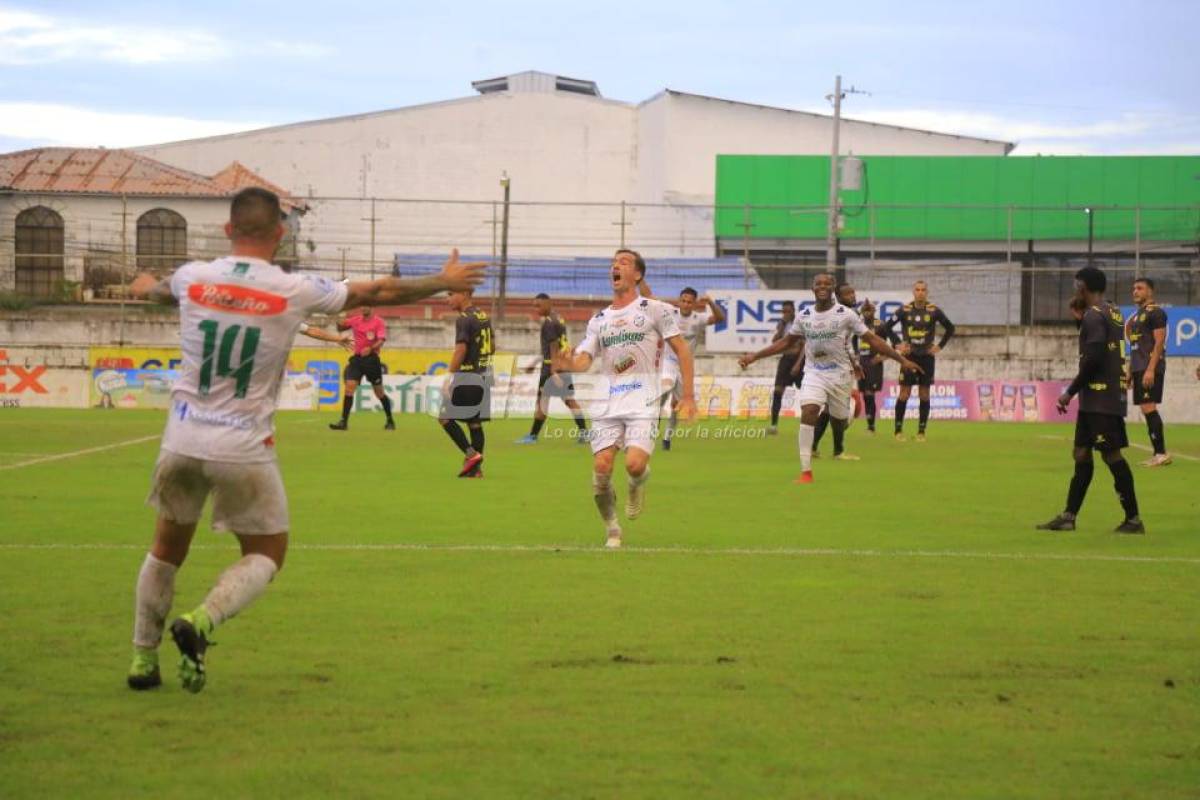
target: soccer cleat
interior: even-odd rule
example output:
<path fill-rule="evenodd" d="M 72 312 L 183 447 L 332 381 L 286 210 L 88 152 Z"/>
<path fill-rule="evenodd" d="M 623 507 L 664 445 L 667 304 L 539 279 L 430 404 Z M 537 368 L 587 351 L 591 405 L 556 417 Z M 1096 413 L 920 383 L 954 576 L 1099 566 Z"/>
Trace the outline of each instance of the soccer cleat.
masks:
<path fill-rule="evenodd" d="M 778 427 L 775 425 L 771 425 L 766 428 L 766 435 L 771 436 L 778 435 Z"/>
<path fill-rule="evenodd" d="M 156 651 L 136 649 L 127 678 L 127 685 L 134 690 L 146 690 L 158 687 L 162 683 Z"/>
<path fill-rule="evenodd" d="M 802 472 L 798 478 L 793 482 L 797 484 L 810 484 L 814 482 L 813 474 L 811 470 L 807 470 Z"/>
<path fill-rule="evenodd" d="M 1076 521 L 1075 517 L 1064 513 L 1058 515 L 1050 521 L 1036 526 L 1036 530 L 1055 531 L 1075 531 L 1076 527 Z"/>
<path fill-rule="evenodd" d="M 484 475 L 481 467 L 477 467 L 474 471 L 470 473 L 465 476 L 460 476 L 468 479 L 480 479 L 484 477 Z"/>
<path fill-rule="evenodd" d="M 209 644 L 205 634 L 196 626 L 195 612 L 179 616 L 172 624 L 170 630 L 173 639 L 180 653 L 179 677 L 183 688 L 192 693 L 198 693 L 203 689 L 206 682 L 205 654 Z"/>
<path fill-rule="evenodd" d="M 626 518 L 630 520 L 634 520 L 640 516 L 644 509 L 646 485 L 643 483 L 636 486 L 630 486 L 628 500 L 625 508 Z"/>
<path fill-rule="evenodd" d="M 395 430 L 395 424 L 393 419 L 388 419 L 383 429 L 386 430 Z"/>
<path fill-rule="evenodd" d="M 861 459 L 859 456 L 843 452 L 833 456 L 834 460 L 845 461 L 860 461 Z"/>
<path fill-rule="evenodd" d="M 329 429 L 334 430 L 340 431 L 344 431 L 348 430 L 348 425 L 347 421 L 343 419 L 336 423 L 329 423 Z"/>
<path fill-rule="evenodd" d="M 1155 454 L 1150 459 L 1143 461 L 1141 465 L 1147 467 L 1154 467 L 1170 465 L 1173 461 L 1172 457 L 1168 454 L 1164 453 L 1162 454 Z"/>
<path fill-rule="evenodd" d="M 671 439 L 663 439 L 663 451 L 670 451 L 672 442 Z"/>
<path fill-rule="evenodd" d="M 467 477 L 472 473 L 480 466 L 483 460 L 483 455 L 478 452 L 465 458 L 461 469 L 457 476 L 461 478 Z"/>
<path fill-rule="evenodd" d="M 1126 520 L 1120 525 L 1114 529 L 1114 533 L 1131 534 L 1146 534 L 1144 525 L 1140 518 L 1136 518 Z"/>
<path fill-rule="evenodd" d="M 876 429 L 873 427 L 868 427 L 867 431 L 866 431 L 869 435 L 873 435 L 872 436 L 876 434 Z"/>
<path fill-rule="evenodd" d="M 895 441 L 900 442 L 906 442 L 907 438 L 902 431 L 896 431 L 894 436 Z"/>
<path fill-rule="evenodd" d="M 820 451 L 814 448 L 811 452 L 811 456 L 813 459 L 817 459 L 821 458 Z"/>
<path fill-rule="evenodd" d="M 590 443 L 590 431 L 585 430 L 581 432 L 577 437 L 575 443 L 578 445 L 586 445 Z"/>
<path fill-rule="evenodd" d="M 605 547 L 608 549 L 619 549 L 622 545 L 622 531 L 615 517 L 605 522 L 606 528 L 606 536 Z"/>
<path fill-rule="evenodd" d="M 915 437 L 915 441 L 921 443 L 926 442 L 926 434 L 923 432 L 918 432 Z"/>
<path fill-rule="evenodd" d="M 515 441 L 515 444 L 522 445 L 527 445 L 536 444 L 538 440 L 537 437 L 530 434 L 528 434 Z"/>

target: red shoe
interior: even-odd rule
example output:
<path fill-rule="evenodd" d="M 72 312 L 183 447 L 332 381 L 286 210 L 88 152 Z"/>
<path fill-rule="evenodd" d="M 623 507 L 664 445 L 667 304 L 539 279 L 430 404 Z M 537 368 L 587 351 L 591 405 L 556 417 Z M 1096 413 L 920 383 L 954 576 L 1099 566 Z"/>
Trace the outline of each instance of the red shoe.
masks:
<path fill-rule="evenodd" d="M 477 453 L 464 459 L 463 465 L 458 475 L 459 478 L 467 477 L 476 470 L 483 460 L 483 454 Z"/>
<path fill-rule="evenodd" d="M 813 474 L 811 470 L 803 471 L 799 477 L 793 482 L 797 484 L 810 484 L 814 482 Z"/>

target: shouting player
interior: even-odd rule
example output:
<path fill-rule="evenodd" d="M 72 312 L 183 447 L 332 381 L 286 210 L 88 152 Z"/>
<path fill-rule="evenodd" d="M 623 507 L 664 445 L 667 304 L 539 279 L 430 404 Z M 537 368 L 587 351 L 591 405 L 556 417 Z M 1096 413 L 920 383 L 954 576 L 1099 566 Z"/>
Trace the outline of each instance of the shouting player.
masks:
<path fill-rule="evenodd" d="M 547 418 L 551 398 L 558 396 L 573 414 L 578 433 L 577 443 L 582 444 L 586 442 L 587 429 L 582 410 L 574 395 L 573 377 L 571 373 L 555 372 L 553 362 L 555 354 L 569 347 L 566 325 L 560 316 L 553 311 L 550 296 L 544 292 L 535 296 L 535 305 L 542 320 L 540 335 L 541 353 L 542 358 L 534 420 L 530 433 L 515 442 L 523 445 L 536 443 L 540 432 Z"/>
<path fill-rule="evenodd" d="M 495 345 L 491 321 L 488 314 L 474 305 L 473 289 L 449 292 L 447 304 L 459 314 L 456 320 L 455 348 L 448 368 L 449 378 L 443 385 L 442 402 L 439 423 L 464 455 L 464 462 L 458 474 L 459 478 L 483 478 L 482 465 L 485 443 L 483 423 L 490 420 L 492 375 L 491 370 Z M 469 442 L 462 430 L 458 420 L 465 421 L 470 435 Z"/>
<path fill-rule="evenodd" d="M 554 362 L 561 371 L 584 372 L 599 358 L 609 395 L 594 411 L 590 441 L 593 453 L 593 488 L 595 501 L 607 532 L 606 547 L 617 548 L 622 544 L 622 532 L 616 515 L 616 496 L 611 482 L 617 450 L 625 449 L 625 467 L 629 477 L 626 518 L 635 520 L 644 510 L 645 485 L 650 476 L 649 461 L 657 439 L 657 422 L 661 398 L 657 361 L 660 347 L 669 347 L 679 362 L 681 395 L 678 404 L 678 415 L 689 422 L 695 415 L 693 358 L 680 333 L 674 309 L 666 303 L 639 295 L 639 285 L 645 276 L 646 264 L 636 251 L 621 249 L 613 257 L 611 272 L 613 303 L 590 320 L 584 340 L 571 354 L 561 353 Z"/>
<path fill-rule="evenodd" d="M 925 281 L 919 280 L 913 285 L 913 300 L 901 307 L 886 324 L 889 330 L 899 325 L 903 341 L 898 349 L 923 368 L 920 372 L 902 371 L 900 377 L 900 389 L 895 408 L 895 439 L 904 440 L 903 425 L 907 402 L 913 385 L 919 386 L 919 424 L 917 440 L 923 442 L 930 412 L 930 389 L 935 377 L 935 357 L 946 345 L 955 333 L 955 327 L 941 309 L 928 302 L 928 288 Z M 941 325 L 944 334 L 939 342 L 933 343 L 936 325 Z"/>
<path fill-rule="evenodd" d="M 786 336 L 756 353 L 745 355 L 738 360 L 743 369 L 760 359 L 783 352 L 803 341 L 805 362 L 804 377 L 799 393 L 801 416 L 799 439 L 801 474 L 796 483 L 813 483 L 811 464 L 814 429 L 823 405 L 830 411 L 830 423 L 834 430 L 844 429 L 851 412 L 853 379 L 850 348 L 851 337 L 856 335 L 865 340 L 877 351 L 899 362 L 902 368 L 920 372 L 920 367 L 896 351 L 882 338 L 868 330 L 857 314 L 834 300 L 835 277 L 829 273 L 821 273 L 814 278 L 813 291 L 816 303 L 799 311 Z"/>
<path fill-rule="evenodd" d="M 1165 344 L 1167 332 L 1167 313 L 1154 302 L 1154 282 L 1148 278 L 1137 278 L 1132 287 L 1133 300 L 1139 308 L 1126 323 L 1125 330 L 1130 346 L 1130 365 L 1134 403 L 1139 405 L 1145 418 L 1153 451 L 1152 457 L 1143 462 L 1143 466 L 1154 467 L 1169 465 L 1172 460 L 1166 449 L 1163 422 L 1157 408 L 1163 397 L 1166 365 L 1165 356 Z"/>
<path fill-rule="evenodd" d="M 1073 531 L 1094 473 L 1093 449 L 1100 452 L 1114 479 L 1114 486 L 1125 514 L 1125 520 L 1114 530 L 1118 533 L 1142 534 L 1146 531 L 1140 518 L 1132 471 L 1122 455 L 1122 449 L 1128 446 L 1125 424 L 1127 403 L 1123 349 L 1123 321 L 1119 308 L 1105 301 L 1106 275 L 1096 267 L 1086 267 L 1075 273 L 1076 294 L 1070 307 L 1079 325 L 1079 365 L 1077 375 L 1056 403 L 1060 413 L 1065 413 L 1072 397 L 1078 394 L 1080 398 L 1073 448 L 1074 474 L 1071 480 L 1065 510 L 1049 522 L 1036 526 L 1040 530 Z"/>
<path fill-rule="evenodd" d="M 200 692 L 206 681 L 206 653 L 214 630 L 258 599 L 283 565 L 288 543 L 289 523 L 287 501 L 275 452 L 273 417 L 290 347 L 304 319 L 311 313 L 330 314 L 362 306 L 410 303 L 444 290 L 466 290 L 482 281 L 484 264 L 459 264 L 455 250 L 438 275 L 414 280 L 391 278 L 345 284 L 285 271 L 270 261 L 285 232 L 278 196 L 261 188 L 247 188 L 235 194 L 225 231 L 232 243 L 232 255 L 209 262 L 187 262 L 161 283 L 148 273 L 138 276 L 131 288 L 135 295 L 180 305 L 182 364 L 174 389 L 148 502 L 158 509 L 154 540 L 137 577 L 132 664 L 126 680 L 131 689 L 150 689 L 161 683 L 157 652 L 174 598 L 176 573 L 185 560 L 207 497 L 213 495 L 212 529 L 233 532 L 241 546 L 241 558 L 222 573 L 202 604 L 173 621 L 170 632 L 181 654 L 179 674 L 185 689 Z"/>

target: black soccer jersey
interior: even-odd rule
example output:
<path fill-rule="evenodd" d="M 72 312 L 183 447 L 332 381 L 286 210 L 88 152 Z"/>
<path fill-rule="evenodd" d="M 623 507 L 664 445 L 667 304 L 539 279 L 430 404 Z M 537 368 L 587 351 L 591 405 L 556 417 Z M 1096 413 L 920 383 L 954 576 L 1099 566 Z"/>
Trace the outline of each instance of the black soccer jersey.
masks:
<path fill-rule="evenodd" d="M 901 307 L 886 324 L 889 330 L 894 329 L 898 323 L 901 327 L 901 335 L 904 341 L 909 344 L 913 355 L 927 355 L 934 344 L 935 326 L 941 325 L 943 332 L 942 340 L 936 344 L 943 349 L 955 332 L 955 327 L 942 310 L 933 304 L 928 303 L 919 307 L 911 302 Z"/>
<path fill-rule="evenodd" d="M 1101 305 L 1088 308 L 1082 317 L 1079 333 L 1079 354 L 1082 362 L 1089 345 L 1104 344 L 1104 354 L 1101 366 L 1083 382 L 1079 392 L 1080 412 L 1097 413 L 1124 416 L 1126 412 L 1126 393 L 1123 319 L 1119 308 L 1106 302 Z"/>
<path fill-rule="evenodd" d="M 894 345 L 900 340 L 887 324 L 879 320 L 875 320 L 867 325 L 872 333 Z M 874 358 L 877 354 L 863 337 L 857 337 L 857 352 L 860 364 L 864 368 L 873 362 Z"/>
<path fill-rule="evenodd" d="M 543 365 L 551 365 L 552 347 L 556 346 L 561 351 L 566 351 L 570 348 L 565 323 L 558 315 L 552 313 L 542 321 L 540 337 Z"/>
<path fill-rule="evenodd" d="M 1153 331 L 1166 328 L 1168 320 L 1165 310 L 1153 303 L 1148 303 L 1136 312 L 1128 322 L 1126 329 L 1130 346 L 1130 367 L 1133 372 L 1144 372 L 1148 367 L 1150 357 L 1154 347 L 1154 338 Z M 1159 361 L 1160 366 L 1165 364 L 1165 347 Z"/>
<path fill-rule="evenodd" d="M 460 368 L 461 372 L 486 372 L 491 368 L 494 349 L 494 343 L 492 325 L 489 315 L 476 307 L 472 306 L 461 312 L 456 321 L 456 343 L 467 343 L 467 353 Z"/>

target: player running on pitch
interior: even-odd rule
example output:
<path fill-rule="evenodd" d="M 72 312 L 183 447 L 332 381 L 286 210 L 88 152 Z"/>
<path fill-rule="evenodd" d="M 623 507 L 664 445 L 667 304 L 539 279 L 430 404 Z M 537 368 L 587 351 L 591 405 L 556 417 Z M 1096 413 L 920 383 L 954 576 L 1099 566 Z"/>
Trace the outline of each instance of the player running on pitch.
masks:
<path fill-rule="evenodd" d="M 540 339 L 542 357 L 534 419 L 530 432 L 515 443 L 523 445 L 535 444 L 548 415 L 551 398 L 558 396 L 572 413 L 578 433 L 577 444 L 586 444 L 587 428 L 582 409 L 574 395 L 573 376 L 569 373 L 555 372 L 552 363 L 554 354 L 569 347 L 566 325 L 561 316 L 553 311 L 551 297 L 544 292 L 535 296 L 535 305 L 542 320 Z"/>
<path fill-rule="evenodd" d="M 661 397 L 657 366 L 659 347 L 668 346 L 679 360 L 681 395 L 678 405 L 678 415 L 688 422 L 695 416 L 693 358 L 677 326 L 677 316 L 670 305 L 638 294 L 647 267 L 638 252 L 622 249 L 613 258 L 611 273 L 613 292 L 613 304 L 596 314 L 589 323 L 584 340 L 572 353 L 560 352 L 555 358 L 556 370 L 583 373 L 599 358 L 607 385 L 607 399 L 595 404 L 590 442 L 593 453 L 593 486 L 595 501 L 607 532 L 606 547 L 617 548 L 622 545 L 622 532 L 616 516 L 616 497 L 611 480 L 617 450 L 625 449 L 625 465 L 629 478 L 626 517 L 631 520 L 641 515 L 644 507 L 645 485 L 650 476 L 649 461 L 657 439 L 657 422 Z"/>
<path fill-rule="evenodd" d="M 173 621 L 170 632 L 181 655 L 179 674 L 185 689 L 200 692 L 206 681 L 206 652 L 214 630 L 256 600 L 282 567 L 288 544 L 289 519 L 287 501 L 275 452 L 273 417 L 289 351 L 303 320 L 311 313 L 331 314 L 360 306 L 410 303 L 445 290 L 470 288 L 482 281 L 484 264 L 460 264 L 455 250 L 438 275 L 412 280 L 391 278 L 346 284 L 308 275 L 288 273 L 270 261 L 285 232 L 278 197 L 265 189 L 249 188 L 235 194 L 225 231 L 232 243 L 232 254 L 209 262 L 187 262 L 161 283 L 148 273 L 137 277 L 131 288 L 136 296 L 180 304 L 182 361 L 147 502 L 158 509 L 154 540 L 137 578 L 132 663 L 126 681 L 132 689 L 151 689 L 161 684 L 157 652 L 174 598 L 176 573 L 185 560 L 207 497 L 213 495 L 212 529 L 235 534 L 243 556 L 222 573 L 202 604 Z"/>
<path fill-rule="evenodd" d="M 920 367 L 900 354 L 885 341 L 866 327 L 859 316 L 834 300 L 835 277 L 829 273 L 821 273 L 814 278 L 813 288 L 816 304 L 799 311 L 786 336 L 756 353 L 745 355 L 738 360 L 743 369 L 760 359 L 780 353 L 799 342 L 803 342 L 805 357 L 804 377 L 799 393 L 801 412 L 799 439 L 801 474 L 796 483 L 813 483 L 811 466 L 814 431 L 822 405 L 828 406 L 833 430 L 844 429 L 851 412 L 851 394 L 854 376 L 849 345 L 852 336 L 857 335 L 877 351 L 899 362 L 903 369 L 920 371 Z"/>

